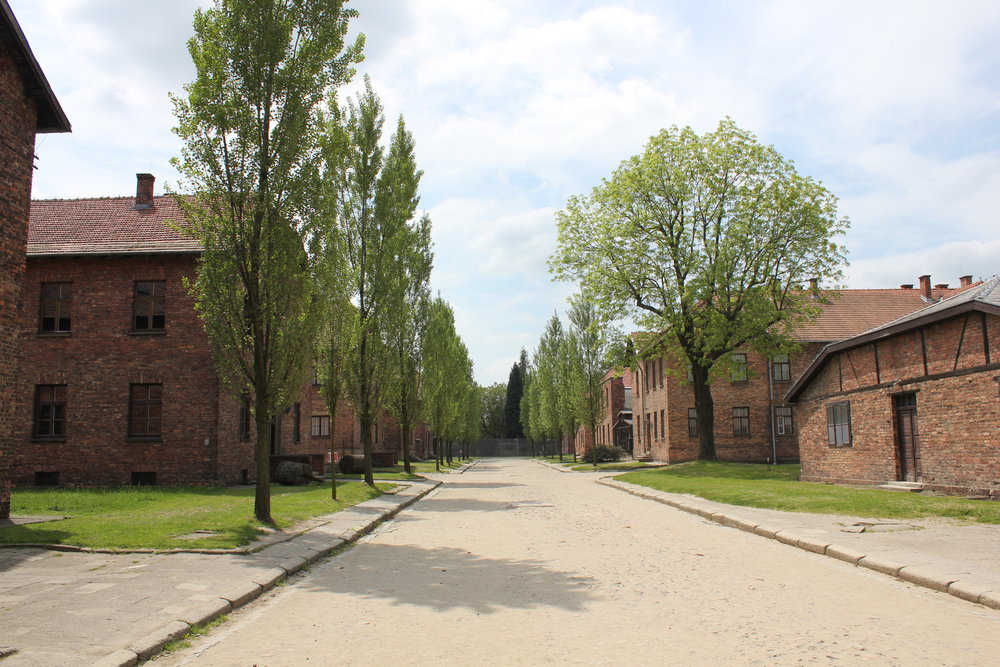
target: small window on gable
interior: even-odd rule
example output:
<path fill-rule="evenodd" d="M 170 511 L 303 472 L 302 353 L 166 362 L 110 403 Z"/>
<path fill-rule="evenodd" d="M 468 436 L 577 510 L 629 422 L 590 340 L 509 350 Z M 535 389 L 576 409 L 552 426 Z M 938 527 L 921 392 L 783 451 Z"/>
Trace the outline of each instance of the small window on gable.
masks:
<path fill-rule="evenodd" d="M 776 431 L 778 435 L 790 435 L 794 433 L 793 419 L 792 412 L 792 408 L 788 406 L 775 407 L 775 415 Z"/>
<path fill-rule="evenodd" d="M 69 332 L 71 328 L 71 317 L 72 283 L 43 283 L 41 287 L 39 332 L 44 333 Z"/>
<path fill-rule="evenodd" d="M 734 382 L 743 382 L 747 380 L 747 355 L 744 353 L 734 353 L 732 356 L 732 361 L 731 380 Z"/>
<path fill-rule="evenodd" d="M 790 369 L 790 361 L 788 355 L 776 355 L 772 360 L 772 378 L 776 381 L 790 381 L 791 376 Z"/>
<path fill-rule="evenodd" d="M 698 437 L 698 427 L 697 410 L 694 408 L 688 408 L 688 433 L 689 437 Z"/>
<path fill-rule="evenodd" d="M 165 329 L 165 289 L 166 281 L 160 280 L 153 281 L 135 281 L 134 286 L 133 317 L 133 331 L 161 331 Z"/>
<path fill-rule="evenodd" d="M 850 405 L 849 401 L 827 405 L 828 435 L 828 444 L 832 447 L 847 447 L 852 445 Z"/>

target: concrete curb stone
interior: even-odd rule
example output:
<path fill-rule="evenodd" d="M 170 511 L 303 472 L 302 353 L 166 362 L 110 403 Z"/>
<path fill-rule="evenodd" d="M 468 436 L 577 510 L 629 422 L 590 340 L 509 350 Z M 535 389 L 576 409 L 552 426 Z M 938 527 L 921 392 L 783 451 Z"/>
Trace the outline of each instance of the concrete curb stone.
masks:
<path fill-rule="evenodd" d="M 184 636 L 190 629 L 189 625 L 180 621 L 172 621 L 165 626 L 130 645 L 129 650 L 133 651 L 140 660 L 147 660 L 161 650 L 168 643 Z"/>
<path fill-rule="evenodd" d="M 847 546 L 830 543 L 801 535 L 793 531 L 769 527 L 710 506 L 706 504 L 678 500 L 676 495 L 618 481 L 609 476 L 596 480 L 601 484 L 626 492 L 644 499 L 652 500 L 711 520 L 725 526 L 735 528 L 808 551 L 872 570 L 919 586 L 948 594 L 963 600 L 1000 610 L 1000 591 L 994 591 L 952 575 L 948 575 L 932 567 L 899 563 L 875 554 L 865 554 Z"/>
<path fill-rule="evenodd" d="M 195 626 L 204 625 L 221 616 L 228 613 L 232 610 L 232 606 L 229 601 L 221 598 L 190 608 L 178 615 L 178 620 L 191 626 Z"/>

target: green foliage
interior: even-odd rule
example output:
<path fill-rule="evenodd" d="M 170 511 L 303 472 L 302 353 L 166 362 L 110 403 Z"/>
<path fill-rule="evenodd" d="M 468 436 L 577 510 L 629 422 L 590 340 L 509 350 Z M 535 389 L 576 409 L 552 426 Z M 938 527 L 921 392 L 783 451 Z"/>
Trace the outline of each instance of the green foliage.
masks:
<path fill-rule="evenodd" d="M 260 536 L 264 523 L 247 516 L 247 500 L 254 494 L 254 489 L 242 487 L 127 487 L 108 489 L 17 489 L 12 498 L 12 512 L 27 515 L 62 515 L 71 517 L 63 521 L 7 527 L 0 531 L 0 544 L 35 543 L 118 549 L 231 548 L 248 544 Z M 272 509 L 275 527 L 283 529 L 308 518 L 336 512 L 379 495 L 392 486 L 386 485 L 374 490 L 356 483 L 340 484 L 340 501 L 331 501 L 326 485 L 274 488 Z M 197 531 L 207 531 L 204 537 L 193 539 L 180 539 Z"/>
<path fill-rule="evenodd" d="M 761 145 L 754 136 L 726 118 L 714 132 L 698 135 L 690 128 L 664 130 L 650 139 L 643 152 L 625 161 L 588 196 L 573 197 L 557 215 L 558 247 L 549 264 L 557 278 L 578 281 L 604 318 L 631 315 L 640 326 L 657 334 L 654 349 L 639 350 L 640 355 L 666 352 L 691 364 L 700 426 L 699 458 L 714 458 L 711 390 L 708 383 L 711 368 L 735 351 L 749 346 L 768 355 L 790 348 L 789 330 L 818 312 L 814 300 L 801 287 L 810 277 L 828 281 L 839 277 L 845 250 L 833 241 L 848 228 L 848 220 L 837 216 L 837 199 L 816 181 L 801 175 L 773 147 Z"/>
<path fill-rule="evenodd" d="M 938 517 L 1000 525 L 1000 504 L 955 497 L 934 497 L 872 489 L 861 489 L 798 481 L 799 465 L 773 465 L 706 462 L 694 462 L 669 466 L 655 470 L 624 474 L 616 479 L 669 492 L 690 494 L 729 504 L 787 511 L 832 514 L 861 517 L 904 518 Z"/>
<path fill-rule="evenodd" d="M 621 460 L 626 456 L 626 452 L 617 446 L 601 445 L 597 445 L 586 450 L 583 456 L 583 461 L 587 463 L 615 462 Z"/>
<path fill-rule="evenodd" d="M 178 124 L 175 131 L 183 142 L 181 158 L 173 160 L 191 197 L 182 199 L 188 231 L 202 242 L 203 252 L 195 288 L 197 308 L 208 333 L 220 375 L 234 398 L 249 394 L 257 432 L 255 515 L 264 522 L 270 519 L 268 423 L 290 403 L 305 377 L 316 329 L 312 272 L 305 245 L 308 218 L 318 191 L 317 171 L 322 160 L 323 102 L 334 88 L 348 81 L 361 57 L 362 38 L 346 49 L 344 39 L 353 10 L 345 10 L 339 0 L 227 0 L 194 14 L 194 37 L 187 43 L 196 68 L 196 80 L 185 87 L 186 96 L 172 97 Z"/>
<path fill-rule="evenodd" d="M 524 382 L 521 364 L 515 363 L 511 369 L 506 387 L 505 400 L 503 411 L 504 424 L 503 431 L 503 437 L 510 438 L 517 438 L 524 437 L 524 430 L 520 418 L 520 404 L 523 393 Z"/>
<path fill-rule="evenodd" d="M 482 431 L 485 436 L 491 438 L 503 438 L 504 422 L 504 410 L 506 394 L 506 386 L 502 383 L 495 383 L 486 387 L 482 387 L 480 393 L 482 407 L 481 412 Z"/>

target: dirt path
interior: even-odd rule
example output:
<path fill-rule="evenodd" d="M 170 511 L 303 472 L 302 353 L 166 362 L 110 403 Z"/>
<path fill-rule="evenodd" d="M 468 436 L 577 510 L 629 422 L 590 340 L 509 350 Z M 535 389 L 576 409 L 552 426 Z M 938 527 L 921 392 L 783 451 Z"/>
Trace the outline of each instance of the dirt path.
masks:
<path fill-rule="evenodd" d="M 1000 655 L 1000 613 L 717 524 L 595 484 L 589 475 L 565 474 L 527 460 L 488 460 L 459 476 L 345 553 L 322 564 L 241 611 L 191 648 L 156 661 L 160 665 L 444 664 L 449 665 L 545 664 L 761 664 L 996 665 Z"/>

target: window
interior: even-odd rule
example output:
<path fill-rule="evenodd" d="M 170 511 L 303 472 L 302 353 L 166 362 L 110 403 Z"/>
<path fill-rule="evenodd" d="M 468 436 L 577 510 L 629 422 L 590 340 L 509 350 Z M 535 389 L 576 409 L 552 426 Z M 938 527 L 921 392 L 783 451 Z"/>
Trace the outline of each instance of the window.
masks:
<path fill-rule="evenodd" d="M 688 433 L 689 437 L 698 437 L 698 425 L 697 412 L 695 408 L 688 408 Z"/>
<path fill-rule="evenodd" d="M 133 324 L 133 331 L 156 331 L 165 329 L 165 281 L 136 281 L 134 285 Z"/>
<path fill-rule="evenodd" d="M 293 442 L 297 443 L 301 442 L 301 412 L 300 403 L 295 403 L 293 407 Z"/>
<path fill-rule="evenodd" d="M 834 403 L 827 406 L 828 432 L 828 442 L 830 446 L 837 447 L 841 447 L 852 446 L 851 431 L 850 402 Z"/>
<path fill-rule="evenodd" d="M 744 353 L 734 353 L 732 356 L 732 361 L 731 380 L 734 382 L 742 382 L 747 380 L 747 355 Z"/>
<path fill-rule="evenodd" d="M 250 418 L 251 414 L 249 397 L 245 394 L 241 398 L 239 413 L 239 437 L 242 439 L 248 439 L 250 434 Z"/>
<path fill-rule="evenodd" d="M 665 411 L 661 409 L 660 412 L 660 435 L 661 439 L 665 437 Z"/>
<path fill-rule="evenodd" d="M 772 378 L 776 381 L 790 381 L 790 363 L 788 355 L 776 355 L 772 360 Z"/>
<path fill-rule="evenodd" d="M 732 407 L 733 423 L 733 432 L 734 436 L 746 436 L 750 434 L 749 413 L 749 407 Z"/>
<path fill-rule="evenodd" d="M 330 416 L 311 416 L 311 433 L 312 437 L 330 437 Z"/>
<path fill-rule="evenodd" d="M 159 437 L 161 433 L 162 400 L 162 384 L 130 384 L 128 435 L 132 437 L 141 437 L 148 438 Z"/>
<path fill-rule="evenodd" d="M 657 419 L 657 415 L 655 411 L 652 414 L 652 440 L 658 439 Z"/>
<path fill-rule="evenodd" d="M 792 408 L 787 406 L 775 407 L 776 432 L 780 435 L 790 435 L 794 433 L 792 413 Z"/>
<path fill-rule="evenodd" d="M 71 327 L 71 305 L 72 287 L 71 283 L 43 283 L 41 287 L 39 332 L 44 333 L 69 332 Z"/>
<path fill-rule="evenodd" d="M 66 408 L 66 385 L 36 385 L 34 420 L 34 438 L 65 438 Z"/>

